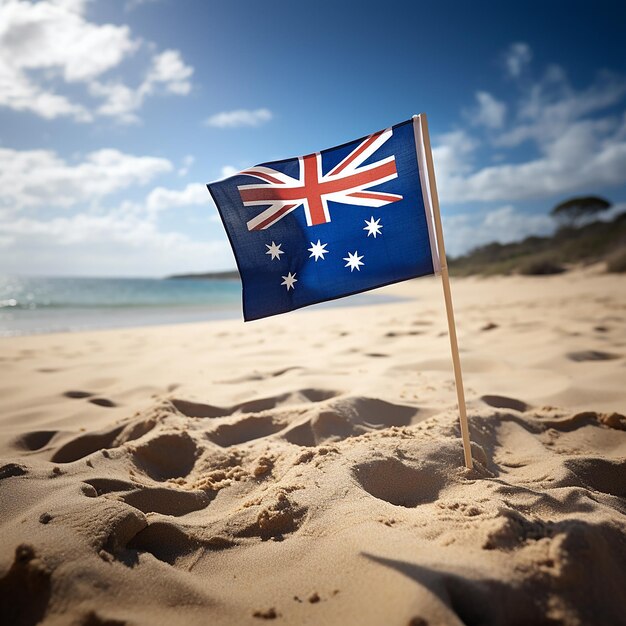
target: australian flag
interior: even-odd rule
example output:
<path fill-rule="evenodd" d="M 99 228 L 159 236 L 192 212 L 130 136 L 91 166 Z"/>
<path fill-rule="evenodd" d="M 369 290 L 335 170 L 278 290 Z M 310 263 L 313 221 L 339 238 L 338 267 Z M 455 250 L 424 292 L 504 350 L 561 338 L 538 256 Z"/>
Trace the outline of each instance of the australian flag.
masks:
<path fill-rule="evenodd" d="M 286 312 L 309 305 L 350 295 L 393 283 L 439 272 L 439 258 L 436 245 L 419 118 L 415 118 L 349 143 L 310 155 L 262 164 L 208 185 L 233 249 L 242 281 L 244 319 L 248 321 Z"/>

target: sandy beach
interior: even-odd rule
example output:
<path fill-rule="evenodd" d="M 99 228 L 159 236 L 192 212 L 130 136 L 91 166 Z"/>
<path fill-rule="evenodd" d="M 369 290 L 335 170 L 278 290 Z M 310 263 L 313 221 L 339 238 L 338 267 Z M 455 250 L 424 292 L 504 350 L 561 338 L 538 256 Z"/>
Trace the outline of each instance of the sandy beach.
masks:
<path fill-rule="evenodd" d="M 382 290 L 404 300 L 373 306 L 303 311 L 252 323 L 228 321 L 0 339 L 0 621 L 4 624 L 230 624 L 488 625 L 625 624 L 626 548 L 626 281 L 595 266 L 557 276 L 452 279 L 475 469 L 464 468 L 451 361 L 440 281 L 433 276 Z"/>

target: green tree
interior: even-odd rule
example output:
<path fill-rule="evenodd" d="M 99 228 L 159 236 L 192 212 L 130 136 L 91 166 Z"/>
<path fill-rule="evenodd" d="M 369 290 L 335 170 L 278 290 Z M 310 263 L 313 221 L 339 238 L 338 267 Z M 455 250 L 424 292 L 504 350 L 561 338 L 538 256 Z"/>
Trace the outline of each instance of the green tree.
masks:
<path fill-rule="evenodd" d="M 555 206 L 552 210 L 550 214 L 565 227 L 576 227 L 590 218 L 611 207 L 611 203 L 607 200 L 601 197 L 595 196 L 583 196 L 569 199 Z"/>

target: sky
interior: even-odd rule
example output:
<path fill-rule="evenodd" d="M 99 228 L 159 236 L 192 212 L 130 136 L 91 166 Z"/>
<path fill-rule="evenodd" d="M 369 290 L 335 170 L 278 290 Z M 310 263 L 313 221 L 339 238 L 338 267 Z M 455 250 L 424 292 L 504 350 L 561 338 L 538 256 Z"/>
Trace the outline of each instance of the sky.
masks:
<path fill-rule="evenodd" d="M 0 0 L 0 273 L 54 276 L 161 276 L 173 273 L 229 270 L 236 264 L 205 184 L 255 164 L 314 152 L 364 136 L 425 111 L 428 116 L 448 254 L 456 256 L 492 240 L 504 242 L 553 231 L 550 208 L 574 195 L 600 194 L 614 203 L 613 213 L 626 210 L 626 4 L 622 1 L 463 2 L 318 0 L 314 2 L 183 0 Z"/>

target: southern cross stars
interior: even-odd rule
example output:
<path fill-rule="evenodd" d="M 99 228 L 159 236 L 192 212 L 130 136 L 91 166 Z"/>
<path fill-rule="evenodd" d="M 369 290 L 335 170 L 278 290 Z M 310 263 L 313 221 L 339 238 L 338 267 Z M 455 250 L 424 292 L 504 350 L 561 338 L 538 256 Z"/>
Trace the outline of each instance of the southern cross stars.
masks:
<path fill-rule="evenodd" d="M 381 234 L 382 224 L 380 224 L 380 217 L 375 221 L 372 215 L 371 220 L 365 220 L 366 227 L 362 229 L 368 231 L 367 236 L 373 235 L 374 239 L 379 234 Z"/>
<path fill-rule="evenodd" d="M 310 241 L 311 247 L 307 249 L 309 253 L 309 258 L 313 258 L 316 263 L 320 259 L 325 261 L 325 255 L 329 254 L 328 243 L 322 243 L 319 238 L 316 243 Z M 349 268 L 351 273 L 356 269 L 360 273 L 361 266 L 366 265 L 362 260 L 365 255 L 359 255 L 357 249 L 353 252 L 347 252 L 348 256 L 343 258 L 346 263 L 344 267 Z M 380 218 L 376 219 L 372 216 L 369 220 L 365 220 L 367 236 L 372 235 L 375 239 L 381 232 L 383 226 L 380 222 Z M 286 252 L 281 249 L 282 244 L 277 244 L 272 240 L 271 245 L 265 244 L 267 250 L 265 254 L 270 255 L 271 260 L 279 259 Z M 297 273 L 288 272 L 286 276 L 281 276 L 282 279 L 281 286 L 286 287 L 287 292 L 291 290 L 295 290 L 295 283 L 299 281 L 296 277 Z"/>
<path fill-rule="evenodd" d="M 295 277 L 296 273 L 292 274 L 291 272 L 288 272 L 287 276 L 280 276 L 284 279 L 281 285 L 286 286 L 287 291 L 291 290 L 289 289 L 294 289 L 294 283 L 298 281 Z"/>
<path fill-rule="evenodd" d="M 310 242 L 312 247 L 307 250 L 311 253 L 309 257 L 310 258 L 314 257 L 316 263 L 319 258 L 325 260 L 323 256 L 329 252 L 326 249 L 327 243 L 321 244 L 319 238 L 317 243 Z"/>
<path fill-rule="evenodd" d="M 353 253 L 348 253 L 348 257 L 343 258 L 344 261 L 347 261 L 345 267 L 350 267 L 351 273 L 355 269 L 360 272 L 360 266 L 365 264 L 361 260 L 364 255 L 358 255 L 358 250 Z"/>
<path fill-rule="evenodd" d="M 271 245 L 265 244 L 268 249 L 265 254 L 271 255 L 271 260 L 277 259 L 280 260 L 280 255 L 285 253 L 281 249 L 282 244 L 276 244 L 272 241 Z"/>

